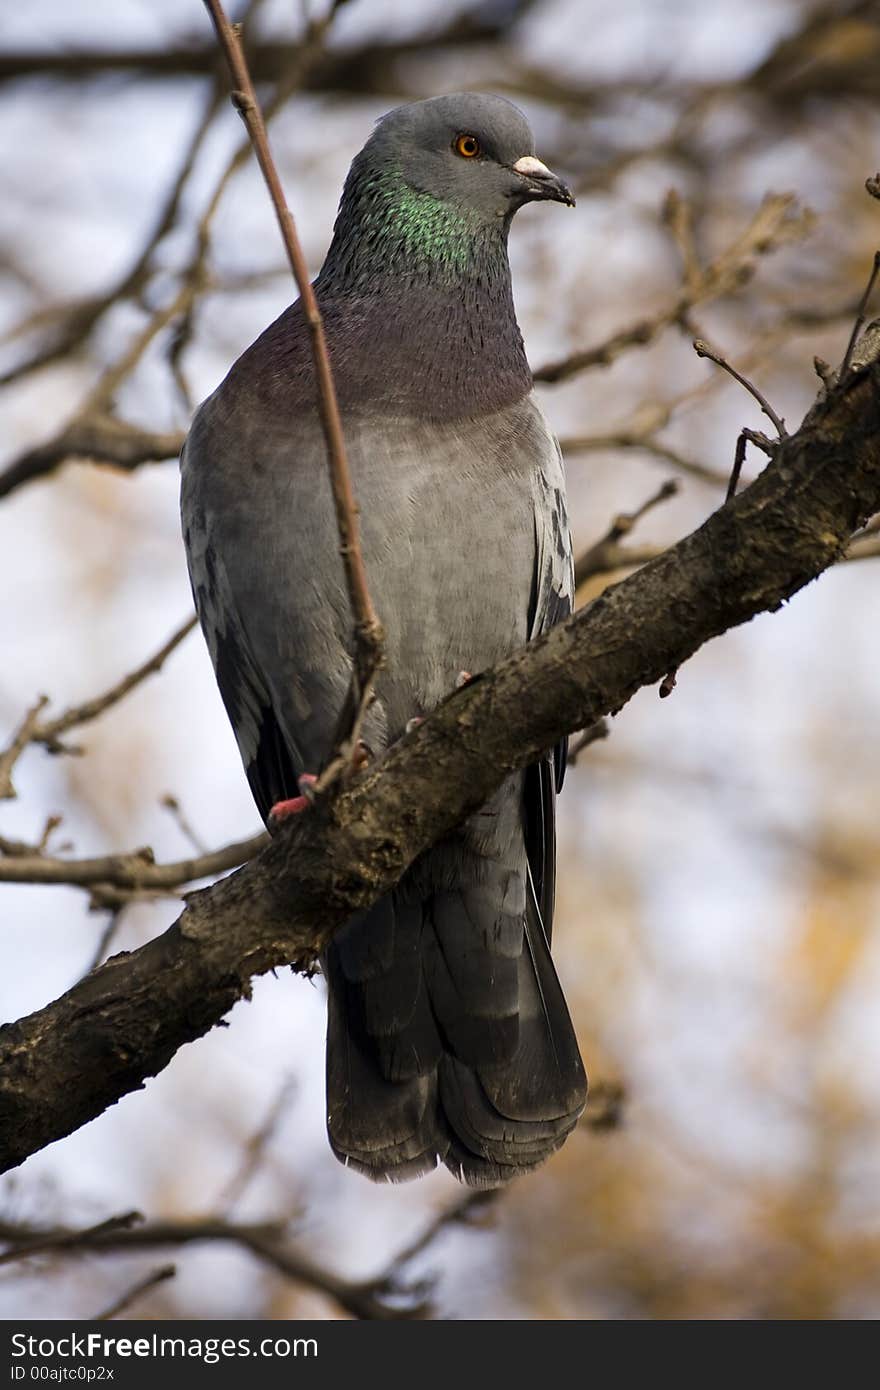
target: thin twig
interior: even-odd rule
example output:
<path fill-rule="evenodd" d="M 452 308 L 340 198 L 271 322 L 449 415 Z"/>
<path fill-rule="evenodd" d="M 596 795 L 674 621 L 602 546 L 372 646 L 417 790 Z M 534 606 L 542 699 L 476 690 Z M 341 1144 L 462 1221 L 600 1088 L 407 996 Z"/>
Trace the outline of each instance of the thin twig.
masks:
<path fill-rule="evenodd" d="M 220 1210 L 227 1212 L 237 1203 L 252 1180 L 265 1156 L 266 1150 L 276 1132 L 297 1088 L 296 1078 L 288 1076 L 283 1083 L 272 1103 L 263 1121 L 245 1145 L 239 1167 L 224 1187 L 218 1199 L 217 1205 Z"/>
<path fill-rule="evenodd" d="M 43 694 L 27 714 L 7 747 L 0 755 L 0 798 L 11 799 L 17 796 L 11 776 L 16 763 L 29 744 L 42 744 L 50 753 L 78 755 L 83 751 L 79 746 L 61 743 L 61 735 L 73 728 L 92 721 L 121 700 L 153 673 L 158 672 L 171 654 L 195 626 L 197 619 L 193 615 L 183 623 L 153 656 L 125 676 L 108 690 L 100 695 L 68 709 L 53 719 L 41 721 L 39 716 L 49 700 Z"/>
<path fill-rule="evenodd" d="M 127 904 L 122 904 L 110 910 L 109 916 L 90 961 L 80 978 L 84 978 L 103 963 L 120 928 Z"/>
<path fill-rule="evenodd" d="M 754 384 L 734 367 L 704 340 L 699 338 L 694 340 L 693 347 L 699 357 L 709 359 L 733 377 L 756 401 L 765 415 L 772 421 L 780 439 L 784 439 L 787 434 L 784 422 Z"/>
<path fill-rule="evenodd" d="M 839 381 L 843 381 L 849 371 L 854 349 L 865 321 L 867 308 L 880 268 L 880 250 L 875 252 L 872 267 L 866 287 L 862 296 L 839 374 Z"/>
<path fill-rule="evenodd" d="M 144 1294 L 163 1282 L 175 1277 L 177 1270 L 175 1265 L 169 1264 L 158 1268 L 136 1283 L 94 1318 L 95 1321 L 102 1321 L 111 1320 L 128 1310 L 133 1303 Z"/>
<path fill-rule="evenodd" d="M 185 187 L 191 175 L 199 152 L 219 108 L 219 86 L 215 81 L 202 115 L 197 123 L 172 187 L 147 240 L 130 269 L 108 291 L 64 306 L 50 315 L 57 320 L 55 335 L 50 342 L 0 375 L 0 385 L 6 385 L 69 354 L 89 337 L 98 322 L 110 307 L 125 299 L 141 295 L 151 272 L 151 264 L 155 251 L 176 221 Z M 6 337 L 14 338 L 46 321 L 48 316 L 45 311 L 16 326 Z"/>
<path fill-rule="evenodd" d="M 207 847 L 202 839 L 195 831 L 185 813 L 177 797 L 170 793 L 166 793 L 160 799 L 160 806 L 170 814 L 182 835 L 191 845 L 197 854 L 203 854 L 207 852 Z"/>
<path fill-rule="evenodd" d="M 692 204 L 675 189 L 671 187 L 665 198 L 662 211 L 662 219 L 669 228 L 681 256 L 684 287 L 686 293 L 691 296 L 698 294 L 704 273 L 698 253 L 694 231 L 694 216 Z"/>
<path fill-rule="evenodd" d="M 858 561 L 880 557 L 880 538 L 856 538 L 849 547 L 843 559 L 847 561 Z"/>
<path fill-rule="evenodd" d="M 498 1189 L 488 1189 L 468 1193 L 440 1212 L 411 1243 L 397 1253 L 385 1279 L 390 1288 L 395 1278 L 404 1267 L 427 1249 L 444 1230 L 456 1225 L 475 1226 L 479 1224 L 486 1224 L 485 1219 L 488 1213 L 492 1212 L 500 1194 Z"/>
<path fill-rule="evenodd" d="M 594 575 L 615 567 L 620 563 L 620 542 L 624 536 L 628 535 L 641 518 L 653 508 L 677 494 L 679 490 L 678 482 L 671 479 L 664 482 L 658 491 L 631 513 L 621 513 L 615 517 L 605 535 L 580 555 L 575 562 L 575 588 L 579 588 L 586 580 Z"/>
<path fill-rule="evenodd" d="M 678 672 L 680 668 L 677 666 L 670 669 L 663 678 L 660 683 L 658 689 L 658 694 L 661 699 L 665 699 L 669 697 L 676 688 Z"/>
<path fill-rule="evenodd" d="M 704 464 L 683 455 L 670 446 L 659 441 L 651 433 L 643 434 L 624 428 L 617 432 L 601 435 L 571 436 L 560 440 L 560 446 L 565 457 L 584 452 L 611 451 L 621 450 L 646 453 L 692 477 L 716 487 L 724 485 L 726 476 Z"/>
<path fill-rule="evenodd" d="M 536 382 L 556 384 L 592 367 L 612 365 L 627 349 L 650 345 L 668 328 L 686 323 L 691 309 L 736 292 L 743 287 L 753 272 L 759 258 L 782 245 L 803 236 L 812 224 L 812 215 L 807 211 L 798 212 L 790 194 L 770 194 L 764 201 L 754 216 L 738 237 L 679 294 L 651 317 L 641 319 L 614 334 L 594 347 L 575 352 L 562 359 L 544 364 L 533 373 Z"/>
<path fill-rule="evenodd" d="M 220 175 L 196 230 L 196 249 L 180 277 L 180 286 L 171 304 L 156 311 L 141 334 L 107 370 L 65 427 L 46 443 L 25 450 L 0 473 L 0 498 L 25 484 L 47 476 L 72 458 L 86 458 L 128 469 L 179 455 L 185 437 L 182 431 L 149 432 L 120 419 L 111 410 L 112 397 L 122 380 L 134 370 L 154 336 L 175 324 L 170 348 L 172 375 L 180 375 L 180 358 L 187 343 L 199 294 L 210 284 L 207 267 L 211 223 L 229 182 L 250 153 L 251 143 L 247 138 L 236 148 Z M 86 341 L 105 312 L 121 299 L 132 298 L 140 302 L 153 271 L 154 253 L 179 216 L 183 192 L 217 109 L 217 90 L 211 95 L 159 220 L 131 270 L 107 292 L 69 306 L 63 313 L 61 330 L 53 343 L 0 378 L 0 384 L 65 356 Z M 310 21 L 304 41 L 285 65 L 281 78 L 265 109 L 266 120 L 275 113 L 322 55 L 325 36 L 339 7 L 338 2 L 321 18 Z M 253 3 L 244 17 L 254 12 Z"/>
<path fill-rule="evenodd" d="M 743 428 L 738 437 L 735 449 L 734 461 L 726 492 L 725 502 L 729 501 L 735 496 L 745 460 L 747 443 L 752 442 L 771 458 L 773 455 L 773 446 L 764 434 L 748 428 Z"/>
<path fill-rule="evenodd" d="M 142 429 L 113 415 L 101 414 L 86 418 L 78 416 L 49 441 L 24 451 L 0 472 L 0 498 L 7 496 L 19 487 L 55 472 L 61 465 L 73 458 L 85 458 L 127 470 L 133 470 L 143 464 L 161 461 L 179 455 L 185 436 L 181 431 L 157 432 Z"/>
<path fill-rule="evenodd" d="M 39 716 L 48 702 L 48 697 L 42 694 L 25 715 L 7 747 L 0 756 L 0 799 L 13 799 L 16 795 L 11 773 L 19 756 L 32 740 L 34 731 L 38 724 Z"/>
<path fill-rule="evenodd" d="M 734 461 L 724 501 L 730 501 L 736 492 L 746 455 L 747 438 L 744 429 L 738 436 L 735 448 Z"/>
<path fill-rule="evenodd" d="M 58 743 L 59 737 L 70 729 L 95 720 L 108 709 L 119 702 L 151 675 L 159 672 L 168 658 L 194 628 L 197 622 L 196 616 L 192 615 L 180 625 L 156 653 L 102 694 L 70 708 L 55 718 L 38 724 L 32 736 L 32 741 L 42 743 L 52 752 L 79 753 L 80 749 Z"/>
<path fill-rule="evenodd" d="M 585 729 L 569 746 L 567 758 L 567 764 L 574 767 L 579 756 L 586 748 L 599 741 L 606 740 L 610 735 L 610 728 L 607 720 L 603 718 L 596 721 Z M 590 1092 L 591 1096 L 594 1089 L 594 1085 L 591 1081 Z"/>
<path fill-rule="evenodd" d="M 318 391 L 319 411 L 326 444 L 340 546 L 355 627 L 352 716 L 350 738 L 354 742 L 359 715 L 370 700 L 373 679 L 383 654 L 383 631 L 371 600 L 362 553 L 357 509 L 322 320 L 295 225 L 270 151 L 266 129 L 239 36 L 230 24 L 220 0 L 204 0 L 234 81 L 232 100 L 244 120 L 274 208 L 310 332 Z"/>

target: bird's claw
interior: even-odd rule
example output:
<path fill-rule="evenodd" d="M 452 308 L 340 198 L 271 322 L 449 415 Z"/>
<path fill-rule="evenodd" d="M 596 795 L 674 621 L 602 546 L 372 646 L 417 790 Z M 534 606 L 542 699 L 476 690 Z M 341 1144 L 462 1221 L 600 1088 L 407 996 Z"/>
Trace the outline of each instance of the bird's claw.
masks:
<path fill-rule="evenodd" d="M 278 801 L 271 807 L 268 818 L 269 825 L 275 826 L 292 816 L 299 814 L 308 809 L 314 799 L 314 787 L 318 779 L 314 774 L 303 773 L 297 780 L 301 795 L 295 797 Z"/>

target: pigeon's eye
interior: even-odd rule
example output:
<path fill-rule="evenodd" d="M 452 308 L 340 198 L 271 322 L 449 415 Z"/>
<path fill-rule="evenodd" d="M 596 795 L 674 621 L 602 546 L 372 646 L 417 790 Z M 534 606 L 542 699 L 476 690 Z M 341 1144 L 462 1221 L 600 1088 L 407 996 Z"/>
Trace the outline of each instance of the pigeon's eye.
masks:
<path fill-rule="evenodd" d="M 454 143 L 454 148 L 457 154 L 468 159 L 478 156 L 481 152 L 481 148 L 478 140 L 473 134 L 465 133 L 458 135 Z"/>

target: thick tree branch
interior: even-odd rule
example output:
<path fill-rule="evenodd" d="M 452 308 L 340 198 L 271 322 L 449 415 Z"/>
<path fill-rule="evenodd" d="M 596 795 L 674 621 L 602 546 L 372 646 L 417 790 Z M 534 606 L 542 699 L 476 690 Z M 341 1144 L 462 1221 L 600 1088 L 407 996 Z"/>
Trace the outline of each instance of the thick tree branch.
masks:
<path fill-rule="evenodd" d="M 780 442 L 774 459 L 753 484 L 713 514 L 703 526 L 560 626 L 458 691 L 366 772 L 317 800 L 311 811 L 285 827 L 256 859 L 224 881 L 189 897 L 187 909 L 169 931 L 135 952 L 115 957 L 48 1007 L 0 1030 L 0 1161 L 4 1170 L 83 1124 L 165 1066 L 180 1046 L 210 1030 L 248 990 L 251 977 L 284 963 L 310 972 L 335 928 L 390 888 L 415 857 L 488 799 L 506 775 L 552 745 L 562 734 L 587 727 L 684 662 L 706 641 L 760 613 L 774 610 L 839 558 L 853 533 L 880 509 L 880 366 L 874 360 L 817 403 L 797 433 Z"/>

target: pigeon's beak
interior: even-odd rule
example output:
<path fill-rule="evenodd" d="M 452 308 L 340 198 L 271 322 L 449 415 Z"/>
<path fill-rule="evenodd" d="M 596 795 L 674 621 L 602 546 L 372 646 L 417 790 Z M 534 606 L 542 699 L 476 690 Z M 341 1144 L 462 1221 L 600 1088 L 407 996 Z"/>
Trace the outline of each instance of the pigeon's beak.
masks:
<path fill-rule="evenodd" d="M 512 165 L 513 170 L 523 179 L 526 187 L 527 200 L 554 200 L 571 207 L 575 207 L 575 200 L 570 190 L 565 183 L 535 156 L 529 155 L 522 157 Z"/>

